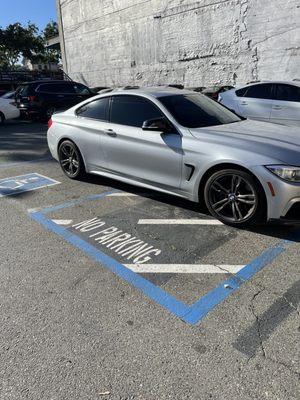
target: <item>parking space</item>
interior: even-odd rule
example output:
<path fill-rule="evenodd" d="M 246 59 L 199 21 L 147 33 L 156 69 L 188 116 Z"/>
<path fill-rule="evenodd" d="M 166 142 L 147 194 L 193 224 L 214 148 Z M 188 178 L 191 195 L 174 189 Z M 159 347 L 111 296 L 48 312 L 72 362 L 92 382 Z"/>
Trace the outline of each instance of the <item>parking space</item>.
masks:
<path fill-rule="evenodd" d="M 28 339 L 34 332 L 42 341 L 43 319 L 58 342 L 60 325 L 64 326 L 63 341 L 73 343 L 65 353 L 61 344 L 60 351 L 79 365 L 84 361 L 87 372 L 101 361 L 103 370 L 100 387 L 88 389 L 96 398 L 113 399 L 127 398 L 142 399 L 159 398 L 147 376 L 147 368 L 155 369 L 156 386 L 164 387 L 173 399 L 196 399 L 201 386 L 204 399 L 214 398 L 297 399 L 299 371 L 297 344 L 299 333 L 299 227 L 272 225 L 245 230 L 231 228 L 220 223 L 195 204 L 152 191 L 144 190 L 99 177 L 88 177 L 81 181 L 72 181 L 62 174 L 57 163 L 50 159 L 46 144 L 44 124 L 25 124 L 1 128 L 0 137 L 5 139 L 6 146 L 0 150 L 0 196 L 5 234 L 1 236 L 2 258 L 2 275 L 4 314 L 9 310 L 16 319 L 22 307 L 17 298 L 23 299 L 30 321 L 32 310 L 36 310 L 38 329 L 26 325 L 25 335 Z M 130 356 L 144 366 L 139 370 L 133 361 L 132 370 L 127 370 Z M 15 331 L 8 319 L 3 318 L 2 330 Z M 235 383 L 231 386 L 225 383 L 229 368 Z M 46 350 L 45 361 L 51 357 L 53 342 Z M 126 368 L 126 379 L 119 382 L 117 378 Z M 14 130 L 16 141 L 12 144 L 8 137 Z M 99 377 L 91 372 L 90 378 L 95 383 Z M 159 354 L 163 363 L 157 363 L 155 354 Z M 183 376 L 188 385 L 182 387 Z M 163 374 L 170 376 L 164 383 Z M 18 295 L 10 294 L 13 287 Z M 219 378 L 219 388 L 214 387 Z M 52 325 L 59 329 L 54 333 Z M 25 358 L 30 356 L 25 349 Z"/>
<path fill-rule="evenodd" d="M 224 225 L 210 217 L 199 212 L 198 206 L 188 204 L 184 207 L 175 204 L 167 204 L 165 196 L 155 193 L 132 193 L 116 190 L 111 190 L 106 192 L 70 201 L 40 210 L 31 212 L 31 217 L 62 237 L 141 290 L 151 298 L 188 323 L 196 324 L 210 311 L 256 273 L 276 258 L 292 241 L 287 240 L 296 232 L 294 227 L 285 228 L 283 233 L 281 227 L 272 227 L 272 236 L 263 235 L 260 231 L 244 232 Z"/>

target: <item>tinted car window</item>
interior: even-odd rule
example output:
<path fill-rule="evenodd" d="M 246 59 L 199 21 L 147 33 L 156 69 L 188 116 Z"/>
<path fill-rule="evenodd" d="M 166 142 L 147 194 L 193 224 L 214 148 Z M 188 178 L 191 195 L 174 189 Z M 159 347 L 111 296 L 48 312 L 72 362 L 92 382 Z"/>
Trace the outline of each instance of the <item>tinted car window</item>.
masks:
<path fill-rule="evenodd" d="M 114 96 L 113 99 L 111 111 L 111 122 L 118 124 L 133 126 L 138 127 L 142 127 L 144 121 L 155 118 L 159 118 L 163 117 L 162 112 L 152 103 L 146 99 L 136 96 L 131 96 L 124 95 L 120 96 Z"/>
<path fill-rule="evenodd" d="M 109 98 L 107 97 L 108 98 L 104 98 L 93 101 L 79 108 L 76 113 L 78 116 L 96 119 L 105 121 L 106 119 L 107 121 L 107 114 L 108 110 Z"/>
<path fill-rule="evenodd" d="M 87 95 L 85 94 L 90 94 L 90 90 L 85 86 L 81 84 L 77 83 L 72 85 L 74 86 L 73 87 L 76 93 L 78 94 Z"/>
<path fill-rule="evenodd" d="M 248 88 L 246 87 L 244 88 L 242 88 L 235 91 L 235 94 L 239 97 L 243 97 L 245 94 Z"/>
<path fill-rule="evenodd" d="M 258 84 L 260 85 L 256 85 L 250 86 L 244 95 L 244 97 L 252 98 L 265 99 L 271 99 L 272 97 L 272 84 Z"/>
<path fill-rule="evenodd" d="M 231 123 L 241 121 L 241 119 L 221 105 L 203 95 L 195 94 L 185 94 L 181 95 L 173 95 L 161 97 L 159 99 L 162 103 L 174 117 L 178 123 L 185 127 L 191 128 L 212 126 Z"/>
<path fill-rule="evenodd" d="M 74 87 L 70 84 L 42 84 L 40 85 L 39 85 L 36 91 L 38 92 L 47 93 L 67 93 L 65 94 L 75 93 L 75 91 Z"/>
<path fill-rule="evenodd" d="M 24 96 L 28 96 L 30 90 L 30 86 L 28 85 L 21 85 L 17 88 L 16 93 L 16 95 Z"/>
<path fill-rule="evenodd" d="M 278 100 L 285 101 L 300 102 L 300 87 L 284 84 L 278 84 L 277 86 L 276 95 L 276 99 Z"/>

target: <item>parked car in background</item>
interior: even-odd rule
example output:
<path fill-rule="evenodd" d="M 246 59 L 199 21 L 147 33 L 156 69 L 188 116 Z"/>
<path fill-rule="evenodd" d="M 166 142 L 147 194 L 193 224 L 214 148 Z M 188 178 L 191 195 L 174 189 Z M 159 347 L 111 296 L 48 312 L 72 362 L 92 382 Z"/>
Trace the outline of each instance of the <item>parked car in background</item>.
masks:
<path fill-rule="evenodd" d="M 145 88 L 117 91 L 96 96 L 64 112 L 55 114 L 48 124 L 48 144 L 53 157 L 58 160 L 63 171 L 69 178 L 78 179 L 86 172 L 92 173 L 186 198 L 195 202 L 205 203 L 210 213 L 224 223 L 237 226 L 275 219 L 300 220 L 300 161 L 299 157 L 300 137 L 298 129 L 250 120 L 243 120 L 216 102 L 198 93 L 172 88 L 162 87 L 158 88 Z"/>
<path fill-rule="evenodd" d="M 103 90 L 108 89 L 108 87 L 106 86 L 98 86 L 96 87 L 90 87 L 90 91 L 95 94 L 97 94 Z"/>
<path fill-rule="evenodd" d="M 235 88 L 234 87 L 230 85 L 224 85 L 220 86 L 215 86 L 204 88 L 201 93 L 207 96 L 216 101 L 218 100 L 218 98 L 219 94 L 231 89 Z"/>
<path fill-rule="evenodd" d="M 11 91 L 9 92 L 8 92 L 2 95 L 1 98 L 4 99 L 13 99 L 14 101 L 15 97 L 15 91 Z"/>
<path fill-rule="evenodd" d="M 36 81 L 24 83 L 17 88 L 15 96 L 17 107 L 20 109 L 21 115 L 29 117 L 41 117 L 49 119 L 55 111 L 69 108 L 78 103 L 94 95 L 88 87 L 80 83 L 69 81 L 61 81 L 49 80 L 47 81 Z"/>
<path fill-rule="evenodd" d="M 17 118 L 20 116 L 20 112 L 18 108 L 16 107 L 15 103 L 12 99 L 8 99 L 1 97 L 0 98 L 0 123 L 4 123 L 5 119 L 6 120 Z"/>
<path fill-rule="evenodd" d="M 239 115 L 243 117 L 281 124 L 300 126 L 300 82 L 295 81 L 289 82 L 257 82 L 219 94 L 218 101 L 225 106 Z"/>
<path fill-rule="evenodd" d="M 186 90 L 189 90 L 197 92 L 202 93 L 204 89 L 205 89 L 207 88 L 203 86 L 200 86 L 196 87 L 186 87 Z"/>

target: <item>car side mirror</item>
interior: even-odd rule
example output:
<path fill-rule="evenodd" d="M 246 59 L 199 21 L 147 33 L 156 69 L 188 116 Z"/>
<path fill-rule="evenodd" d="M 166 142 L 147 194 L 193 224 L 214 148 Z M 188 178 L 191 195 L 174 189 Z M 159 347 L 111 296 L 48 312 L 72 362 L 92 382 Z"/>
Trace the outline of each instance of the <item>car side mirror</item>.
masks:
<path fill-rule="evenodd" d="M 172 127 L 168 120 L 165 118 L 164 117 L 160 118 L 150 119 L 143 122 L 142 129 L 148 131 L 154 131 L 166 133 L 171 131 Z"/>

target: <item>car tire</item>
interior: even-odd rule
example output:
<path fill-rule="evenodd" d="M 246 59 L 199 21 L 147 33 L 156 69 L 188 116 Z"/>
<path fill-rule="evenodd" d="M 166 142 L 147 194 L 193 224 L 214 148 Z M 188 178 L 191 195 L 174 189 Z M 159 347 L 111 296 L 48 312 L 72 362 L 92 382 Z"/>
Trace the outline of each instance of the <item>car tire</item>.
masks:
<path fill-rule="evenodd" d="M 0 114 L 0 124 L 3 124 L 5 121 L 5 117 L 3 113 L 1 111 Z"/>
<path fill-rule="evenodd" d="M 86 174 L 84 162 L 80 152 L 76 145 L 72 141 L 66 140 L 60 144 L 58 151 L 59 162 L 62 169 L 65 174 L 71 179 L 80 179 Z"/>
<path fill-rule="evenodd" d="M 249 173 L 242 170 L 234 169 L 224 169 L 213 173 L 208 179 L 205 185 L 204 192 L 204 197 L 206 205 L 211 215 L 227 225 L 239 227 L 261 223 L 266 216 L 266 203 L 264 191 L 259 182 Z"/>

